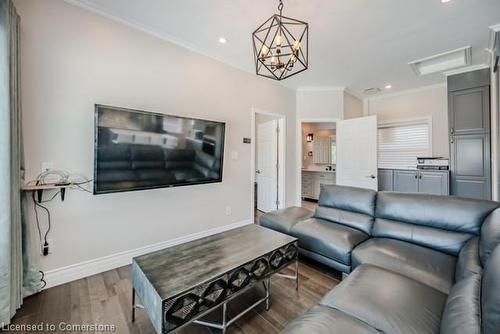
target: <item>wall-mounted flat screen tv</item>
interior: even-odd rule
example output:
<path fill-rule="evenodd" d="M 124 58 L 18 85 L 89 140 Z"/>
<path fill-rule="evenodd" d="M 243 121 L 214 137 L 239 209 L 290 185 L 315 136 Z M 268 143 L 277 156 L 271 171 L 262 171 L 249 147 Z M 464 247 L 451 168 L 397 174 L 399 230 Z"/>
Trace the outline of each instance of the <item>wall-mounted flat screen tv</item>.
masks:
<path fill-rule="evenodd" d="M 225 123 L 128 109 L 96 104 L 95 111 L 94 194 L 179 186 L 218 182 L 222 182 L 225 130 Z"/>

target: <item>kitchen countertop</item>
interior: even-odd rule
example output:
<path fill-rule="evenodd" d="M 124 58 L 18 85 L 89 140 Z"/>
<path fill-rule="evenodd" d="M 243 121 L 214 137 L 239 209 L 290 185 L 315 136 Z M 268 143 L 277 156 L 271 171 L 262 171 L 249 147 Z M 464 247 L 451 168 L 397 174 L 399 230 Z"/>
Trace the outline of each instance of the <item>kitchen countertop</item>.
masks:
<path fill-rule="evenodd" d="M 302 169 L 302 172 L 309 172 L 326 173 L 336 173 L 336 170 L 325 170 L 309 169 Z"/>

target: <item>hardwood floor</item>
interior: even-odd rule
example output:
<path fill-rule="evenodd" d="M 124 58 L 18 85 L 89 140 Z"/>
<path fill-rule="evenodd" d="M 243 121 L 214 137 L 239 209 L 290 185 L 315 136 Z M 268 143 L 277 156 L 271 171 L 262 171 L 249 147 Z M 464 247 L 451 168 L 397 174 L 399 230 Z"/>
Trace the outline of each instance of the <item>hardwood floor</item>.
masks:
<path fill-rule="evenodd" d="M 51 324 L 58 327 L 60 323 L 73 324 L 95 324 L 114 325 L 118 334 L 136 333 L 141 334 L 155 334 L 154 329 L 146 313 L 142 310 L 137 310 L 135 323 L 131 322 L 131 266 L 126 266 L 48 289 L 26 299 L 23 305 L 13 319 L 13 324 Z M 276 276 L 272 278 L 271 308 L 267 312 L 263 304 L 251 311 L 237 321 L 228 329 L 227 334 L 257 334 L 278 333 L 292 320 L 296 318 L 314 305 L 341 280 L 341 274 L 311 260 L 301 259 L 299 266 L 300 289 L 296 292 L 294 281 Z M 231 317 L 252 304 L 265 294 L 260 285 L 230 302 L 227 315 Z M 179 332 L 185 334 L 221 333 L 220 331 L 193 324 Z M 203 320 L 220 321 L 221 311 L 217 309 Z M 283 272 L 287 274 L 293 274 L 293 266 Z M 51 333 L 64 333 L 56 330 Z M 73 333 L 82 333 L 82 331 L 73 331 Z"/>
<path fill-rule="evenodd" d="M 13 320 L 13 324 L 36 324 L 43 323 L 54 324 L 57 328 L 60 323 L 75 324 L 104 324 L 117 326 L 115 333 L 125 333 L 155 334 L 154 330 L 148 317 L 143 310 L 137 310 L 135 323 L 130 322 L 131 304 L 131 292 L 130 265 L 99 274 L 45 290 L 38 294 L 27 298 Z M 272 283 L 271 309 L 266 312 L 263 304 L 241 318 L 232 326 L 228 329 L 227 333 L 263 334 L 270 333 L 279 333 L 287 323 L 296 318 L 315 304 L 340 281 L 340 274 L 308 260 L 301 260 L 299 265 L 300 279 L 300 289 L 296 291 L 292 280 L 273 276 Z M 229 303 L 228 312 L 229 317 L 249 306 L 259 298 L 263 296 L 263 289 L 257 287 Z M 218 333 L 221 331 L 209 329 L 198 325 L 191 325 L 179 332 L 184 334 L 199 333 Z M 212 321 L 220 319 L 220 311 L 216 310 L 206 318 Z M 293 274 L 292 269 L 287 269 L 284 273 Z M 56 331 L 53 333 L 63 333 L 63 331 Z"/>

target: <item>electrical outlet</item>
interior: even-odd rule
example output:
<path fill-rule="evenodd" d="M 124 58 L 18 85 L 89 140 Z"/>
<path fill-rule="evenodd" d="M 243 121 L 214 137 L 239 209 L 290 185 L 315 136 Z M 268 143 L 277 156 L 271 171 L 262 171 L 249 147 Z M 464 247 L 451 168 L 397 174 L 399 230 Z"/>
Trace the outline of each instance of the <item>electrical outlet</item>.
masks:
<path fill-rule="evenodd" d="M 53 162 L 42 162 L 41 165 L 41 171 L 42 173 L 47 171 L 53 169 Z"/>
<path fill-rule="evenodd" d="M 227 216 L 231 215 L 232 211 L 232 210 L 231 206 L 226 206 L 225 213 Z"/>

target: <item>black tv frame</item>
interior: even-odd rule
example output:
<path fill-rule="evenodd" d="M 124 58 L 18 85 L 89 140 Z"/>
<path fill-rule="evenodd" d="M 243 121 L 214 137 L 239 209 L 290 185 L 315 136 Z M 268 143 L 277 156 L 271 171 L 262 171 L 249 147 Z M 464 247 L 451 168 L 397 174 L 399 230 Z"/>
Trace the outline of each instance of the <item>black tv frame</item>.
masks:
<path fill-rule="evenodd" d="M 225 153 L 225 146 L 226 122 L 210 120 L 205 119 L 167 114 L 136 109 L 99 104 L 95 104 L 94 113 L 94 160 L 93 194 L 96 195 L 146 190 L 196 185 L 217 183 L 221 183 L 223 179 L 223 164 Z M 137 187 L 117 190 L 105 190 L 97 191 L 97 159 L 98 137 L 98 116 L 99 108 L 104 108 L 122 111 L 138 113 L 163 117 L 164 116 L 169 116 L 183 119 L 192 120 L 204 121 L 222 124 L 223 125 L 222 132 L 221 156 L 219 160 L 220 166 L 220 176 L 218 179 L 190 182 L 186 182 L 175 184 L 152 186 Z"/>

